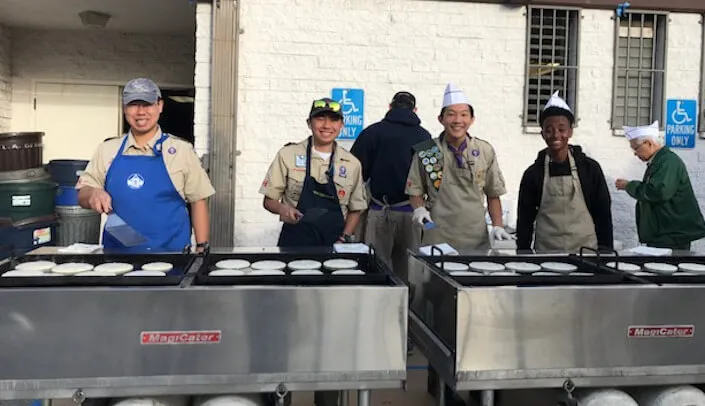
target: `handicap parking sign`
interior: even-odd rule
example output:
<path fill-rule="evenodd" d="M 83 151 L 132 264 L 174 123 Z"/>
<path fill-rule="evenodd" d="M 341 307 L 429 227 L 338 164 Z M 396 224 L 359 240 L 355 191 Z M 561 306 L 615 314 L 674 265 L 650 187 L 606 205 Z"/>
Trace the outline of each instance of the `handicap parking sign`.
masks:
<path fill-rule="evenodd" d="M 665 143 L 667 147 L 676 148 L 694 148 L 697 134 L 697 100 L 683 100 L 669 99 L 667 102 L 667 115 L 666 120 Z"/>
<path fill-rule="evenodd" d="M 332 99 L 340 103 L 344 118 L 344 126 L 338 138 L 344 140 L 355 140 L 364 128 L 364 89 L 340 88 L 334 88 L 332 91 Z"/>

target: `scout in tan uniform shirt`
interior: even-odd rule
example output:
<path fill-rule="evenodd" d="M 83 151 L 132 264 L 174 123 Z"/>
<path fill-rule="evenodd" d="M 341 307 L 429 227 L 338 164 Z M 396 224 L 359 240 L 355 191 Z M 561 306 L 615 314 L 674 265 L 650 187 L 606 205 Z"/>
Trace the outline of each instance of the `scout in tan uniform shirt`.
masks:
<path fill-rule="evenodd" d="M 414 208 L 414 220 L 419 226 L 433 222 L 436 227 L 423 230 L 422 245 L 446 243 L 457 249 L 476 250 L 488 249 L 490 244 L 484 212 L 483 201 L 486 195 L 488 210 L 493 223 L 492 238 L 497 240 L 513 238 L 503 229 L 501 203 L 499 197 L 506 192 L 504 178 L 499 168 L 495 152 L 490 143 L 468 135 L 467 131 L 474 120 L 474 111 L 463 91 L 450 84 L 446 88 L 443 106 L 439 119 L 445 129 L 439 138 L 419 144 L 414 147 L 416 154 L 408 176 L 406 191 Z"/>
<path fill-rule="evenodd" d="M 128 82 L 123 93 L 124 112 L 131 129 L 127 135 L 107 140 L 101 144 L 77 184 L 80 205 L 104 213 L 114 212 L 146 238 L 147 242 L 135 247 L 125 247 L 110 234 L 104 232 L 103 243 L 106 248 L 113 248 L 131 252 L 138 252 L 154 250 L 179 251 L 190 244 L 191 230 L 193 225 L 198 251 L 208 246 L 209 217 L 206 199 L 215 192 L 191 145 L 186 142 L 162 132 L 157 123 L 163 106 L 159 89 L 151 80 L 139 78 Z M 191 208 L 190 218 L 186 206 L 188 202 Z"/>
<path fill-rule="evenodd" d="M 308 121 L 313 135 L 299 143 L 286 145 L 278 153 L 270 167 L 260 189 L 260 193 L 265 196 L 264 203 L 266 209 L 275 214 L 279 214 L 284 224 L 278 245 L 283 246 L 329 245 L 352 236 L 359 220 L 360 212 L 368 208 L 360 161 L 343 148 L 339 148 L 335 140 L 343 126 L 339 103 L 329 99 L 314 100 Z"/>

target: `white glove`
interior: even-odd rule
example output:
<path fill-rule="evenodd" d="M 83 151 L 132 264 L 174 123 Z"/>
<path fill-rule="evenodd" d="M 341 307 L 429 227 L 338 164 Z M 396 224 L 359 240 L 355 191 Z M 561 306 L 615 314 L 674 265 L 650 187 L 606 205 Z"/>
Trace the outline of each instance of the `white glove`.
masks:
<path fill-rule="evenodd" d="M 424 224 L 424 219 L 428 222 L 433 222 L 430 216 L 430 212 L 424 207 L 423 206 L 415 209 L 413 214 L 412 221 L 417 223 L 423 226 Z"/>
<path fill-rule="evenodd" d="M 498 226 L 493 226 L 492 229 L 491 234 L 491 238 L 494 240 L 512 240 L 517 238 L 507 233 L 504 227 Z"/>

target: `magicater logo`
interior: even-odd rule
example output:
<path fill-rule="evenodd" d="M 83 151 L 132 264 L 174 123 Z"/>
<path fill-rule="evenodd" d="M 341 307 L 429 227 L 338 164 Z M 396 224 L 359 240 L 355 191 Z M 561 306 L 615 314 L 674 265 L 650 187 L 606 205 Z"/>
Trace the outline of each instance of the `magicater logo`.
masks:
<path fill-rule="evenodd" d="M 142 176 L 138 173 L 134 173 L 128 177 L 127 182 L 128 187 L 129 187 L 136 190 L 141 188 L 144 184 L 144 180 Z"/>

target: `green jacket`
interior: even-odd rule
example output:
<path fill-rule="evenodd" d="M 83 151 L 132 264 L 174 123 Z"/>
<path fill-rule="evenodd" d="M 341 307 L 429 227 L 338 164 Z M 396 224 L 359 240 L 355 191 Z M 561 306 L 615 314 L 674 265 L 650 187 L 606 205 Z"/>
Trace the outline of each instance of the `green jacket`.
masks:
<path fill-rule="evenodd" d="M 685 244 L 705 237 L 705 223 L 696 198 L 694 194 L 685 164 L 678 155 L 666 147 L 662 147 L 654 156 L 646 171 L 642 182 L 636 181 L 629 182 L 626 188 L 626 192 L 637 201 L 636 208 L 636 222 L 640 242 L 651 246 L 669 248 Z"/>

